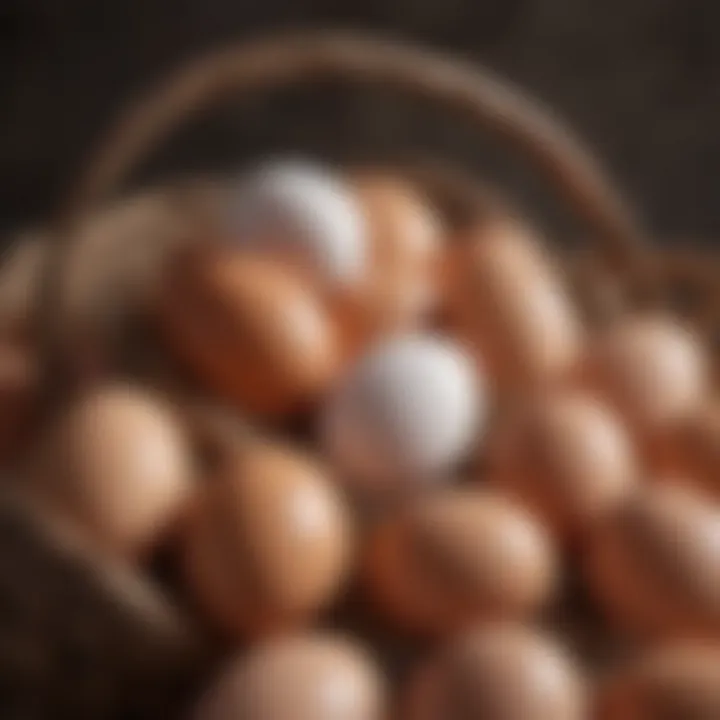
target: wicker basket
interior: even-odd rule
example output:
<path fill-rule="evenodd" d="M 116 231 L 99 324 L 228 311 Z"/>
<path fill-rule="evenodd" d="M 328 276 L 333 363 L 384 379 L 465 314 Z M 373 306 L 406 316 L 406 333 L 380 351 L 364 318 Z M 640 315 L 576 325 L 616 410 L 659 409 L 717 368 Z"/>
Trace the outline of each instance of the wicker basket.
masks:
<path fill-rule="evenodd" d="M 167 187 L 128 201 L 108 205 L 114 191 L 160 142 L 195 114 L 235 95 L 327 79 L 377 86 L 424 98 L 450 112 L 460 114 L 525 156 L 592 233 L 592 245 L 564 259 L 582 307 L 598 321 L 625 308 L 645 304 L 676 308 L 698 326 L 716 350 L 720 336 L 720 258 L 688 247 L 654 248 L 596 163 L 563 125 L 517 90 L 483 70 L 408 47 L 333 33 L 284 36 L 214 54 L 184 71 L 123 114 L 80 179 L 50 233 L 28 239 L 10 259 L 0 291 L 3 328 L 14 333 L 30 317 L 40 355 L 44 410 L 49 411 L 79 385 L 111 372 L 133 373 L 156 379 L 182 376 L 154 345 L 137 312 L 162 263 L 180 244 L 205 240 L 202 230 L 211 214 L 206 211 L 219 189 L 203 183 Z M 76 622 L 61 622 L 66 608 L 54 608 L 38 625 L 27 612 L 16 627 L 4 620 L 0 628 L 4 683 L 19 711 L 2 717 L 156 717 L 156 704 L 127 708 L 120 698 L 137 697 L 148 680 L 159 688 L 175 687 L 184 674 L 171 662 L 159 681 L 153 673 L 139 679 L 134 664 L 147 634 L 117 632 L 115 615 L 108 619 L 108 585 L 81 580 L 82 573 L 56 570 L 67 565 L 66 556 L 27 513 L 15 513 L 4 527 L 18 545 L 13 562 L 21 558 L 26 571 L 7 583 L 11 568 L 3 561 L 0 606 L 15 604 L 21 595 L 59 593 L 57 602 L 76 605 L 78 594 L 55 589 L 76 582 L 84 607 Z M 497 207 L 495 196 L 465 172 L 436 163 L 421 164 L 405 170 L 431 193 L 451 223 L 462 224 L 482 208 Z M 71 645 L 91 631 L 103 639 L 84 650 L 83 662 L 93 665 L 93 681 L 80 681 L 80 670 L 61 682 L 63 695 L 52 672 L 37 670 L 21 651 L 5 650 L 8 638 L 42 656 L 46 648 Z M 46 705 L 37 710 L 30 701 L 39 683 L 48 686 Z M 73 561 L 91 575 L 99 560 L 84 556 Z M 192 393 L 190 382 L 183 378 L 170 391 Z M 187 659 L 192 653 L 170 652 Z"/>

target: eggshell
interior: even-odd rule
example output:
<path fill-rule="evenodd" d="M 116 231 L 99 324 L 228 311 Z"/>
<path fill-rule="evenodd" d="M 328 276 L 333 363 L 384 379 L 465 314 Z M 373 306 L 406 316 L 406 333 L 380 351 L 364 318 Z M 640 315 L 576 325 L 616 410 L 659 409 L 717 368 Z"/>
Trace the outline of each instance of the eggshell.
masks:
<path fill-rule="evenodd" d="M 379 672 L 364 649 L 341 637 L 318 634 L 286 638 L 264 643 L 233 663 L 201 702 L 193 716 L 194 720 L 348 720 L 385 720 L 385 687 Z"/>
<path fill-rule="evenodd" d="M 557 561 L 551 541 L 543 527 L 521 508 L 498 494 L 470 489 L 452 488 L 422 497 L 388 515 L 374 530 L 368 542 L 365 568 L 368 589 L 377 606 L 392 619 L 412 631 L 438 635 L 466 627 L 473 621 L 529 617 L 553 595 L 556 581 Z"/>
<path fill-rule="evenodd" d="M 486 412 L 486 389 L 482 377 L 476 373 L 470 357 L 452 341 L 425 335 L 409 335 L 394 338 L 379 344 L 360 360 L 330 397 L 324 411 L 321 430 L 324 447 L 348 479 L 366 490 L 382 491 L 440 476 L 467 455 L 474 440 L 482 436 Z"/>
<path fill-rule="evenodd" d="M 568 373 L 577 361 L 583 342 L 582 326 L 564 289 L 559 274 L 529 230 L 510 218 L 495 219 L 476 226 L 460 239 L 449 264 L 447 285 L 449 322 L 456 335 L 471 346 L 488 374 L 504 389 L 513 394 L 519 394 L 525 390 L 554 382 Z"/>
<path fill-rule="evenodd" d="M 364 277 L 367 264 L 367 242 L 364 216 L 355 196 L 343 180 L 321 166 L 303 161 L 275 161 L 261 166 L 242 178 L 231 196 L 228 218 L 228 230 L 236 246 L 283 257 L 313 274 L 319 281 L 330 286 L 354 285 Z"/>
<path fill-rule="evenodd" d="M 711 720 L 720 717 L 720 646 L 703 643 L 681 643 L 655 650 L 617 670 L 602 685 L 598 693 L 597 720 L 652 720 L 656 718 L 664 720 Z"/>
<path fill-rule="evenodd" d="M 511 625 L 499 624 L 475 629 L 454 640 L 442 653 L 420 669 L 411 680 L 406 696 L 403 720 L 583 720 L 588 717 L 589 705 L 585 683 L 569 656 L 550 639 L 532 630 Z"/>
<path fill-rule="evenodd" d="M 186 258 L 169 272 L 159 300 L 159 314 L 161 325 L 171 345 L 196 371 L 208 387 L 243 411 L 271 418 L 282 417 L 303 409 L 314 401 L 334 379 L 341 363 L 338 334 L 321 301 L 301 279 L 286 268 L 266 259 L 247 256 L 237 252 L 208 250 Z"/>
<path fill-rule="evenodd" d="M 591 396 L 574 390 L 559 390 L 542 393 L 521 403 L 502 420 L 491 444 L 489 480 L 515 494 L 560 534 L 577 536 L 617 508 L 633 489 L 640 470 L 630 438 L 623 424 L 613 411 Z"/>
<path fill-rule="evenodd" d="M 365 215 L 368 232 L 370 262 L 366 282 L 359 299 L 361 319 L 369 336 L 418 327 L 436 306 L 440 290 L 442 251 L 442 224 L 428 202 L 409 184 L 396 177 L 378 172 L 365 172 L 352 177 L 352 184 Z"/>
<path fill-rule="evenodd" d="M 699 340 L 692 332 L 670 318 L 650 315 L 630 317 L 620 321 L 598 336 L 588 349 L 588 374 L 591 385 L 618 408 L 640 434 L 650 431 L 656 431 L 687 416 L 703 403 L 709 390 L 707 358 Z"/>
<path fill-rule="evenodd" d="M 188 443 L 173 411 L 159 399 L 138 388 L 118 384 L 100 387 L 84 395 L 67 409 L 50 432 L 32 476 L 32 490 L 38 500 L 57 508 L 77 522 L 96 542 L 117 554 L 135 559 L 155 547 L 175 525 L 186 509 L 193 490 L 193 466 Z"/>
<path fill-rule="evenodd" d="M 638 637 L 669 638 L 682 636 L 720 637 L 720 509 L 686 487 L 670 483 L 644 487 L 617 513 L 598 528 L 588 549 L 585 561 L 587 575 L 594 594 L 610 618 L 626 631 Z"/>
<path fill-rule="evenodd" d="M 352 559 L 352 524 L 348 509 L 321 465 L 291 449 L 258 441 L 248 445 L 225 461 L 204 488 L 191 515 L 185 540 L 185 566 L 189 583 L 209 617 L 222 629 L 237 637 L 274 632 L 306 621 L 333 599 L 342 587 Z"/>

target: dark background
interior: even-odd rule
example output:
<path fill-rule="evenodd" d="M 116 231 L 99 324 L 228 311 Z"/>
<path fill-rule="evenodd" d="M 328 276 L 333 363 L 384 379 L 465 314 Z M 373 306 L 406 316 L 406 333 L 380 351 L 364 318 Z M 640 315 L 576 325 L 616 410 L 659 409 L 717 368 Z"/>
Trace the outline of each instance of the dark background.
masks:
<path fill-rule="evenodd" d="M 126 98 L 160 79 L 175 66 L 220 43 L 255 36 L 270 29 L 320 25 L 379 31 L 478 60 L 527 88 L 565 117 L 599 154 L 653 229 L 664 236 L 720 237 L 720 205 L 717 181 L 720 169 L 720 8 L 714 0 L 223 0 L 0 0 L 0 214 L 4 230 L 48 215 L 91 148 Z M 290 146 L 336 155 L 355 145 L 355 150 L 427 146 L 494 171 L 499 161 L 492 142 L 479 141 L 471 129 L 427 108 L 400 107 L 394 98 L 327 89 L 293 96 L 273 103 L 238 106 L 211 121 L 194 125 L 155 159 L 150 171 L 165 172 L 224 166 L 248 154 Z M 542 185 L 513 163 L 503 178 L 532 203 L 544 204 Z"/>

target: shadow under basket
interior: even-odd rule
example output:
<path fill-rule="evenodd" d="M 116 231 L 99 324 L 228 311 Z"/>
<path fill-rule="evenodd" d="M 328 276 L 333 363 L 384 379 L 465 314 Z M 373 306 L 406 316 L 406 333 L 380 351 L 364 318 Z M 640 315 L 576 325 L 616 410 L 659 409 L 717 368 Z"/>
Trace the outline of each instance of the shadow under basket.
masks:
<path fill-rule="evenodd" d="M 164 139 L 200 112 L 239 95 L 324 80 L 375 87 L 424 99 L 473 123 L 522 154 L 586 226 L 594 242 L 579 253 L 560 255 L 581 307 L 596 321 L 632 307 L 655 307 L 679 312 L 705 336 L 716 359 L 720 352 L 720 260 L 706 249 L 654 248 L 594 160 L 568 130 L 523 93 L 483 70 L 406 46 L 332 33 L 288 35 L 222 51 L 194 64 L 124 113 L 84 172 L 53 227 L 12 256 L 0 285 L 0 309 L 5 328 L 20 329 L 38 351 L 41 415 L 46 416 L 80 386 L 109 373 L 123 373 L 155 382 L 177 372 L 136 317 L 159 271 L 173 251 L 187 242 L 208 240 L 202 229 L 216 189 L 201 182 L 168 187 L 119 204 L 108 204 L 115 190 Z M 198 672 L 198 651 L 145 580 L 129 569 L 111 571 L 97 558 L 55 541 L 51 522 L 25 505 L 9 501 L 0 504 L 0 702 L 3 718 L 172 718 L 172 704 L 181 705 Z M 396 169 L 422 185 L 452 225 L 461 225 L 497 202 L 466 169 L 449 168 L 440 162 Z M 92 280 L 74 303 L 66 301 L 84 277 Z M 171 391 L 190 394 L 187 384 L 181 383 Z"/>

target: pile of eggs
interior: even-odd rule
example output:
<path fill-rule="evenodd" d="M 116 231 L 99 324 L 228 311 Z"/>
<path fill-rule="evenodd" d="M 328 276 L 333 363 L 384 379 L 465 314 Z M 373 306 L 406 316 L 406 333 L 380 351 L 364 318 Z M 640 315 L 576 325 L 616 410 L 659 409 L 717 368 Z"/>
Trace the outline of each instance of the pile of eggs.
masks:
<path fill-rule="evenodd" d="M 182 402 L 152 389 L 114 381 L 89 388 L 61 414 L 39 444 L 26 487 L 35 502 L 73 520 L 95 546 L 148 572 L 159 549 L 171 547 L 183 590 L 204 626 L 227 647 L 224 666 L 197 700 L 195 720 L 609 720 L 720 719 L 720 408 L 701 341 L 671 317 L 660 314 L 625 315 L 598 329 L 586 323 L 565 288 L 563 275 L 530 224 L 502 212 L 485 213 L 461 227 L 451 226 L 418 185 L 384 170 L 341 174 L 308 162 L 275 162 L 248 172 L 225 193 L 211 237 L 173 254 L 147 310 L 166 351 L 193 376 L 205 398 L 236 420 L 217 433 L 213 458 L 200 457 L 194 424 Z M 623 656 L 602 668 L 577 655 L 571 641 L 547 621 L 571 585 L 580 587 L 598 613 L 596 634 L 623 639 Z M 379 633 L 331 621 L 350 602 Z M 414 647 L 400 672 L 390 672 L 387 647 Z"/>

